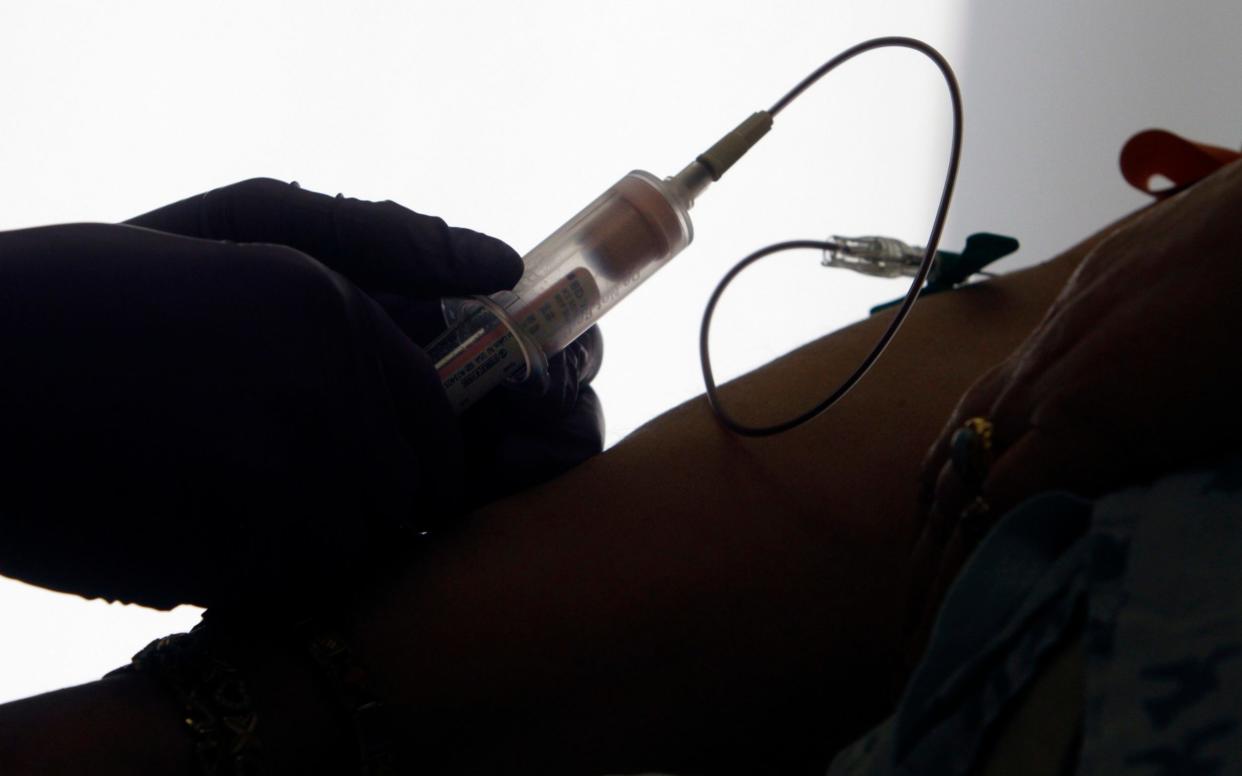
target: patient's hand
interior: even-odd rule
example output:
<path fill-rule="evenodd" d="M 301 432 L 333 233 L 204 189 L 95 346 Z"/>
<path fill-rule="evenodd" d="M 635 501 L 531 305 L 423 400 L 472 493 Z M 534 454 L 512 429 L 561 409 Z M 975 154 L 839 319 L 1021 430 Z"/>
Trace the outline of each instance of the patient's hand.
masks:
<path fill-rule="evenodd" d="M 984 524 L 1031 495 L 1057 488 L 1091 496 L 1220 454 L 1236 446 L 1242 427 L 1242 373 L 1237 360 L 1237 336 L 1242 330 L 1242 256 L 1242 163 L 1234 163 L 1169 201 L 1140 214 L 1103 240 L 1087 257 L 1025 343 L 966 392 L 927 459 L 923 477 L 930 510 L 916 560 L 934 583 L 923 615 L 929 620 L 980 530 L 979 520 L 963 519 L 963 509 L 980 494 L 989 507 Z M 950 461 L 949 440 L 967 418 L 985 416 L 994 423 L 991 462 L 979 492 L 965 483 Z"/>

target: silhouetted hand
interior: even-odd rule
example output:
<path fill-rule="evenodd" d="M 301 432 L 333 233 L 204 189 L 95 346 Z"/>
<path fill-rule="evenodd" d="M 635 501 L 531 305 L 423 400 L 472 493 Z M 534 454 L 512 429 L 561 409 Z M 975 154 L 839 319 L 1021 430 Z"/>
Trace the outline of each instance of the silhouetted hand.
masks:
<path fill-rule="evenodd" d="M 540 396 L 499 396 L 479 405 L 496 413 L 482 425 L 454 417 L 433 365 L 416 342 L 438 331 L 440 295 L 494 292 L 515 283 L 523 269 L 518 255 L 501 242 L 394 205 L 329 197 L 261 178 L 211 192 L 136 218 L 130 225 L 70 224 L 0 233 L 0 346 L 5 372 L 0 395 L 0 573 L 50 588 L 159 606 L 318 597 L 329 587 L 343 587 L 376 550 L 401 545 L 400 537 L 433 528 L 460 514 L 476 500 L 544 478 L 597 450 L 602 432 L 597 405 L 585 384 L 598 366 L 598 338 L 585 336 L 552 368 L 559 381 Z M 387 313 L 372 295 L 398 300 L 402 309 Z M 529 412 L 505 413 L 506 401 Z"/>
<path fill-rule="evenodd" d="M 135 218 L 126 223 L 187 236 L 252 243 L 276 243 L 299 249 L 341 274 L 377 301 L 415 344 L 424 346 L 445 329 L 439 299 L 448 296 L 482 295 L 513 288 L 524 269 L 517 253 L 500 241 L 468 229 L 447 226 L 442 219 L 418 214 L 390 201 L 372 202 L 306 191 L 295 185 L 260 177 L 198 195 Z M 549 362 L 547 382 L 540 389 L 501 387 L 469 410 L 460 420 L 466 439 L 467 480 L 459 501 L 464 505 L 476 505 L 547 480 L 600 451 L 603 440 L 603 415 L 596 395 L 588 386 L 600 368 L 604 342 L 595 326 Z"/>
<path fill-rule="evenodd" d="M 944 592 L 981 533 L 1009 508 L 1042 491 L 1063 490 L 1091 497 L 1235 450 L 1242 431 L 1242 372 L 1236 355 L 1242 323 L 1238 291 L 1242 286 L 1242 163 L 1234 163 L 1166 202 L 1151 208 L 1104 239 L 1084 260 L 1031 336 L 1007 359 L 984 376 L 963 397 L 926 461 L 923 481 L 930 511 L 915 560 L 931 587 L 922 617 L 925 631 Z M 988 418 L 994 425 L 990 462 L 980 484 L 967 483 L 951 462 L 952 436 L 972 417 Z"/>

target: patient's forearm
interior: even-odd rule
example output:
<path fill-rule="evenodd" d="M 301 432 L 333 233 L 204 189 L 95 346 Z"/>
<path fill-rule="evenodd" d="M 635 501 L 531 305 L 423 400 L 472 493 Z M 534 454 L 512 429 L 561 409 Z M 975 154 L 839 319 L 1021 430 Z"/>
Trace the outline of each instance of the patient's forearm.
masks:
<path fill-rule="evenodd" d="M 851 394 L 829 413 L 791 433 L 760 441 L 735 437 L 717 425 L 702 398 L 687 403 L 656 419 L 611 450 L 548 485 L 498 503 L 467 520 L 412 562 L 401 581 L 362 608 L 355 639 L 387 691 L 436 717 L 438 708 L 462 711 L 445 726 L 470 725 L 465 741 L 482 729 L 489 744 L 452 755 L 463 771 L 514 762 L 563 767 L 767 770 L 782 754 L 794 762 L 825 753 L 885 710 L 906 589 L 906 563 L 916 532 L 913 508 L 919 462 L 959 395 L 982 371 L 1005 356 L 1035 324 L 1073 267 L 1075 256 L 921 303 L 885 357 Z M 741 401 L 760 403 L 769 395 L 796 392 L 809 402 L 831 388 L 831 376 L 859 362 L 887 319 L 881 315 L 802 349 L 729 387 Z M 434 735 L 436 719 L 421 727 Z"/>
<path fill-rule="evenodd" d="M 885 711 L 906 587 L 906 562 L 916 530 L 913 504 L 918 463 L 959 394 L 979 373 L 1008 353 L 1032 327 L 1077 261 L 1075 252 L 1054 263 L 920 303 L 887 355 L 840 406 L 801 429 L 767 440 L 739 439 L 718 427 L 702 399 L 688 402 L 647 425 L 611 450 L 548 485 L 493 505 L 437 537 L 398 571 L 361 593 L 345 634 L 370 670 L 375 691 L 406 713 L 406 750 L 422 772 L 600 773 L 642 769 L 749 773 L 817 769 L 840 743 Z M 75 735 L 74 709 L 117 706 L 116 723 L 138 739 L 158 732 L 134 719 L 177 712 L 168 699 L 143 677 L 124 677 L 0 708 L 0 752 L 34 764 L 45 747 L 60 746 L 73 763 L 112 750 Z M 792 391 L 811 402 L 869 349 L 885 320 L 880 316 L 825 338 L 726 388 L 747 403 Z M 271 754 L 316 763 L 323 714 L 288 690 L 279 662 L 256 689 Z M 163 735 L 182 737 L 165 751 L 147 747 L 132 757 L 171 752 L 151 773 L 189 768 L 189 740 L 174 720 Z M 118 753 L 96 760 L 97 773 L 138 771 Z"/>

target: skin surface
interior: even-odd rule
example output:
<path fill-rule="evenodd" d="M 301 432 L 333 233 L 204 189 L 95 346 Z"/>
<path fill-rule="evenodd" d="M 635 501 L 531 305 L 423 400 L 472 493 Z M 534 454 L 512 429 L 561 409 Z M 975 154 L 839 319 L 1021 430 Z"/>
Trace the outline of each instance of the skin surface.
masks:
<path fill-rule="evenodd" d="M 374 573 L 337 617 L 343 632 L 370 671 L 370 685 L 405 718 L 411 767 L 426 773 L 602 773 L 657 769 L 685 773 L 820 772 L 833 752 L 888 711 L 902 675 L 902 636 L 911 595 L 929 584 L 913 572 L 909 558 L 923 526 L 915 507 L 921 459 L 964 390 L 1024 340 L 1093 242 L 1089 241 L 1047 264 L 921 302 L 883 360 L 835 409 L 803 427 L 772 439 L 739 439 L 717 426 L 703 398 L 672 409 L 607 452 L 547 484 L 488 506 Z M 0 773 L 76 773 L 88 761 L 94 773 L 188 773 L 192 750 L 172 703 L 147 678 L 130 675 L 0 706 Z M 252 652 L 237 658 L 252 669 L 267 750 L 288 772 L 312 772 L 346 751 L 303 660 L 258 638 Z M 867 351 L 888 319 L 884 313 L 804 347 L 725 388 L 743 418 L 758 419 L 768 396 L 817 398 Z"/>
<path fill-rule="evenodd" d="M 787 435 L 757 440 L 736 437 L 719 427 L 703 399 L 692 400 L 653 421 L 610 450 L 548 485 L 496 504 L 458 526 L 358 613 L 354 633 L 369 665 L 436 665 L 435 679 L 404 670 L 376 678 L 397 697 L 414 697 L 431 706 L 489 710 L 493 716 L 467 723 L 498 731 L 478 760 L 444 762 L 446 772 L 476 772 L 516 761 L 565 773 L 654 768 L 678 772 L 817 772 L 834 750 L 882 716 L 892 703 L 905 612 L 912 585 L 909 558 L 919 530 L 915 507 L 920 462 L 963 389 L 1015 347 L 1034 325 L 1082 255 L 1080 248 L 1054 262 L 963 291 L 924 300 L 874 371 L 834 410 Z M 864 355 L 888 319 L 882 314 L 798 351 L 729 386 L 742 417 L 755 417 L 768 397 L 795 394 L 809 403 L 826 392 L 834 367 L 841 375 Z M 394 610 L 412 615 L 405 623 L 388 616 Z"/>
<path fill-rule="evenodd" d="M 1032 493 L 1060 489 L 1091 497 L 1185 467 L 1212 461 L 1237 449 L 1242 429 L 1242 405 L 1237 401 L 1242 375 L 1235 356 L 1242 315 L 1235 296 L 1242 279 L 1237 247 L 1242 241 L 1242 162 L 1233 162 L 1181 193 L 1128 219 L 1082 261 L 1033 333 L 1012 354 L 981 378 L 962 398 L 928 457 L 923 476 L 929 507 L 919 565 L 938 565 L 938 581 L 928 599 L 923 628 L 929 627 L 943 590 L 951 583 L 973 544 L 967 537 L 977 532 L 957 518 L 974 494 L 950 464 L 949 439 L 968 417 L 987 417 L 994 425 L 990 466 L 977 490 L 991 510 L 979 520 L 986 524 Z"/>

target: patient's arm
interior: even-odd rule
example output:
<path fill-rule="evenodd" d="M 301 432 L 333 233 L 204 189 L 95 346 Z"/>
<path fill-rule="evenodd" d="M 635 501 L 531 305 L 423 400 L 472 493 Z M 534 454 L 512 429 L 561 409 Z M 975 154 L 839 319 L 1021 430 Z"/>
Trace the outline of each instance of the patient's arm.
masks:
<path fill-rule="evenodd" d="M 817 771 L 835 748 L 880 716 L 889 705 L 900 621 L 910 584 L 907 562 L 917 530 L 913 507 L 919 461 L 960 394 L 983 370 L 1006 355 L 1035 324 L 1083 252 L 1081 247 L 1048 264 L 920 303 L 884 358 L 837 408 L 798 430 L 767 440 L 741 440 L 718 427 L 702 399 L 690 401 L 651 422 L 611 450 L 550 484 L 492 505 L 437 538 L 390 576 L 377 576 L 360 595 L 343 630 L 370 671 L 376 692 L 407 714 L 408 752 L 422 772 L 602 773 L 644 769 L 749 773 Z M 138 772 L 137 759 L 158 751 L 147 736 L 84 736 L 72 717 L 83 710 L 110 710 L 111 724 L 153 734 L 148 719 L 167 713 L 166 735 L 175 735 L 175 712 L 156 688 L 137 675 L 0 706 L 0 748 L 30 758 L 52 745 L 71 762 L 91 757 L 98 771 Z M 883 314 L 820 340 L 725 388 L 747 403 L 792 391 L 812 401 L 869 349 L 887 319 Z M 323 764 L 321 748 L 341 744 L 320 733 L 322 707 L 304 694 L 294 703 L 288 693 L 305 679 L 283 659 L 260 657 L 259 706 L 273 756 Z M 166 757 L 190 761 L 187 735 Z M 279 744 L 302 734 L 297 748 Z"/>
<path fill-rule="evenodd" d="M 821 767 L 830 750 L 877 718 L 890 704 L 889 683 L 908 586 L 907 561 L 917 530 L 913 508 L 919 462 L 960 394 L 985 368 L 1004 357 L 1036 323 L 1082 253 L 1079 249 L 1055 262 L 920 304 L 884 359 L 839 406 L 805 427 L 775 438 L 747 441 L 719 428 L 702 398 L 689 402 L 656 419 L 604 454 L 548 485 L 494 505 L 465 522 L 407 567 L 406 576 L 362 607 L 355 633 L 361 653 L 380 673 L 391 698 L 406 698 L 431 716 L 419 729 L 436 731 L 436 709 L 460 708 L 461 719 L 440 719 L 450 728 L 467 721 L 461 740 L 479 745 L 452 755 L 464 773 L 546 758 L 572 772 L 654 768 L 755 773 L 808 761 Z M 808 404 L 865 354 L 888 319 L 881 315 L 812 344 L 729 387 L 754 404 L 775 393 L 804 393 Z"/>

